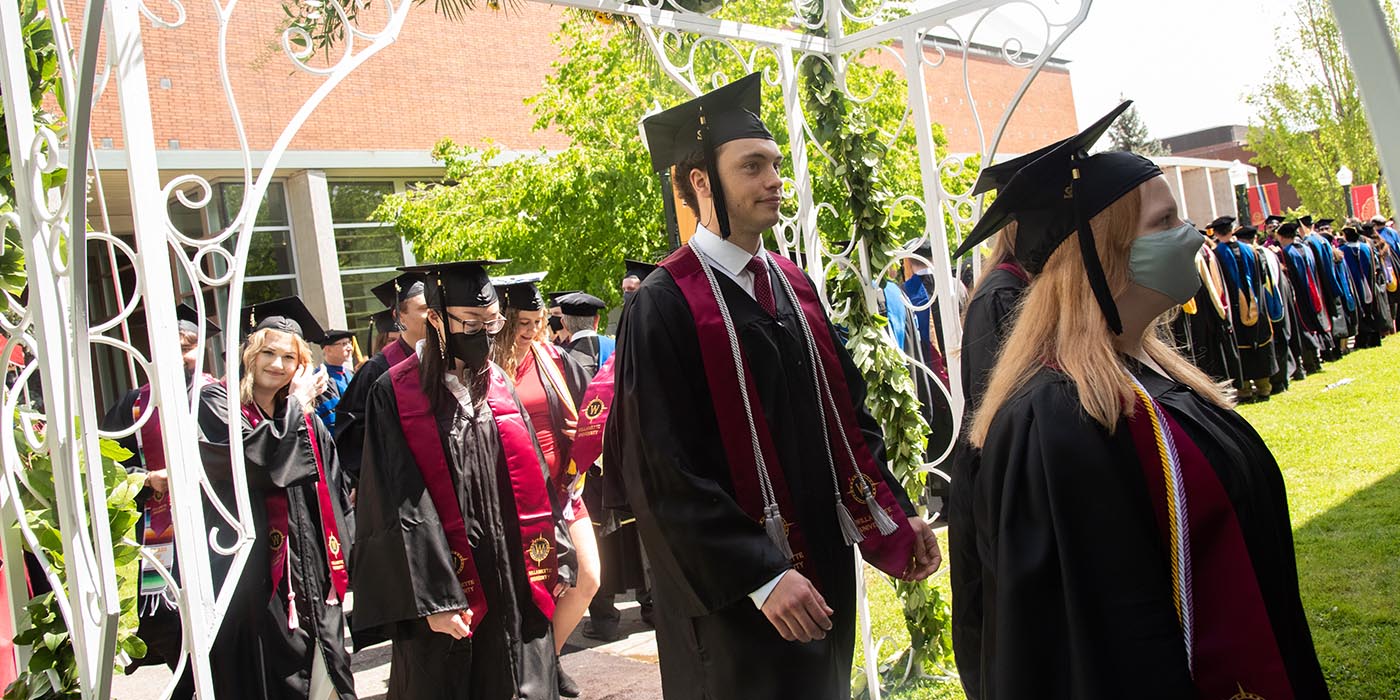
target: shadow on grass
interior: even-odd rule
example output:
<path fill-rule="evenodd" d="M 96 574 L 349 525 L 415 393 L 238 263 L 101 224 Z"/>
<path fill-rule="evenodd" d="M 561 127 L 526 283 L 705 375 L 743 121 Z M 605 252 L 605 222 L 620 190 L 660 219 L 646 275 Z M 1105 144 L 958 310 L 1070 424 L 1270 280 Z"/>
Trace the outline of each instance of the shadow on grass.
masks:
<path fill-rule="evenodd" d="M 1323 669 L 1335 700 L 1369 700 L 1400 697 L 1400 471 L 1359 491 L 1294 531 L 1302 598 Z M 1377 460 L 1397 460 L 1397 455 L 1372 455 Z"/>

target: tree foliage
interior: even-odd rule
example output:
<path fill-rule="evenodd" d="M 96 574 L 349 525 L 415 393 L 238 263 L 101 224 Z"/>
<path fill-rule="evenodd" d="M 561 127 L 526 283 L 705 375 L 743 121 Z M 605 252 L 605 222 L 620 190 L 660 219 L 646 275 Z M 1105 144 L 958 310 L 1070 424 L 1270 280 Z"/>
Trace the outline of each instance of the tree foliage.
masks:
<path fill-rule="evenodd" d="M 1273 169 L 1297 191 L 1304 209 L 1336 216 L 1347 210 L 1342 191 L 1336 180 L 1336 173 L 1343 164 L 1353 171 L 1356 183 L 1382 182 L 1382 202 L 1389 196 L 1380 177 L 1380 167 L 1375 145 L 1341 35 L 1327 0 L 1295 0 L 1291 22 L 1283 22 L 1277 29 L 1273 46 L 1276 56 L 1271 76 L 1246 98 L 1254 111 L 1247 139 L 1256 156 L 1251 162 Z M 1393 0 L 1383 0 L 1392 38 L 1400 36 Z"/>
<path fill-rule="evenodd" d="M 1169 151 L 1159 140 L 1152 138 L 1149 129 L 1134 104 L 1110 127 L 1108 133 L 1114 150 L 1129 151 L 1146 156 L 1161 156 L 1170 155 Z"/>

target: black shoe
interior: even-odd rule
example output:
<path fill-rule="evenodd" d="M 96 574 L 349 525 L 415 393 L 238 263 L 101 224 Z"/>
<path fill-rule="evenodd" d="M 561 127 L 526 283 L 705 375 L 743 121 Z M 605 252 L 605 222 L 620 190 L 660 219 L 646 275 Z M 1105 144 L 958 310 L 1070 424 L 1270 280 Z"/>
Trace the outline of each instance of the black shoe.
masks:
<path fill-rule="evenodd" d="M 618 632 L 617 623 L 607 624 L 596 624 L 591 620 L 584 625 L 582 632 L 586 638 L 607 642 L 611 642 L 619 640 L 623 636 Z"/>
<path fill-rule="evenodd" d="M 562 698 L 578 698 L 581 694 L 581 690 L 577 684 L 564 670 L 560 664 L 557 671 L 557 680 L 559 693 Z"/>

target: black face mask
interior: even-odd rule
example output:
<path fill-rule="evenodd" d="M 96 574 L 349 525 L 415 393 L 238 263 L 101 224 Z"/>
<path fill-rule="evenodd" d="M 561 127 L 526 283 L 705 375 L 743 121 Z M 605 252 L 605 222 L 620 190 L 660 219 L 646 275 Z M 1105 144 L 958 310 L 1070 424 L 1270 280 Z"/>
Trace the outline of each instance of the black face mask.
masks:
<path fill-rule="evenodd" d="M 548 319 L 548 327 L 554 332 L 559 332 L 564 330 L 564 325 L 561 316 L 550 316 Z"/>
<path fill-rule="evenodd" d="M 631 301 L 635 298 L 636 292 L 632 291 L 633 292 L 623 292 L 623 303 L 624 307 L 631 303 Z"/>
<path fill-rule="evenodd" d="M 447 350 L 450 357 L 463 361 L 470 370 L 480 370 L 486 365 L 491 351 L 491 336 L 483 330 L 472 334 L 451 332 L 447 337 Z"/>

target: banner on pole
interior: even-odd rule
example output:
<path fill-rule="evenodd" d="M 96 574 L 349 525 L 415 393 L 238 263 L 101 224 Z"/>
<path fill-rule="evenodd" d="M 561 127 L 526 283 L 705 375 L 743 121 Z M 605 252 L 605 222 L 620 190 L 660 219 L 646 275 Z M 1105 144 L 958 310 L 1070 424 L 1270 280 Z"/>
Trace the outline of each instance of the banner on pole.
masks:
<path fill-rule="evenodd" d="M 1353 186 L 1349 192 L 1352 199 L 1352 209 L 1355 216 L 1364 222 L 1379 214 L 1379 207 L 1377 199 L 1377 184 L 1370 184 Z"/>
<path fill-rule="evenodd" d="M 1250 225 L 1263 228 L 1266 216 L 1281 213 L 1282 210 L 1277 183 L 1262 183 L 1247 189 L 1247 193 L 1250 210 Z"/>

